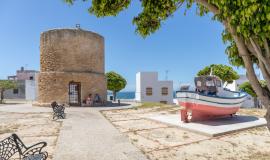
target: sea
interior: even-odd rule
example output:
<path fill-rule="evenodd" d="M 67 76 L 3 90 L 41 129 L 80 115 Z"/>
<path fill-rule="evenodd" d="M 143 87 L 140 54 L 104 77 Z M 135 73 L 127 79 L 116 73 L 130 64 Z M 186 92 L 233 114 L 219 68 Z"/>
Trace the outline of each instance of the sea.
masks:
<path fill-rule="evenodd" d="M 129 91 L 125 91 L 127 92 L 118 92 L 116 95 L 116 99 L 135 99 L 135 92 Z M 112 95 L 112 93 L 108 93 L 108 96 Z"/>
<path fill-rule="evenodd" d="M 124 92 L 118 92 L 116 96 L 116 99 L 135 99 L 135 92 L 133 91 L 126 91 Z M 176 92 L 173 93 L 174 99 L 175 97 Z M 108 95 L 109 96 L 113 94 L 109 92 Z"/>

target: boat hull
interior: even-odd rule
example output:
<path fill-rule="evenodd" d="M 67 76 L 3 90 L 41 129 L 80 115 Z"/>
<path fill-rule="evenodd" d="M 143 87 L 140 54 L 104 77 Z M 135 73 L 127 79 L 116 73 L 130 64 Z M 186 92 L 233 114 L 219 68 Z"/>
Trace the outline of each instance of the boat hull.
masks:
<path fill-rule="evenodd" d="M 192 121 L 205 120 L 207 119 L 220 117 L 229 116 L 236 113 L 237 112 L 244 101 L 245 100 L 245 96 L 239 97 L 227 98 L 215 96 L 210 96 L 200 95 L 194 92 L 180 92 L 182 93 L 177 93 L 177 97 L 179 105 L 185 107 L 185 109 L 181 111 L 181 119 L 184 121 Z"/>

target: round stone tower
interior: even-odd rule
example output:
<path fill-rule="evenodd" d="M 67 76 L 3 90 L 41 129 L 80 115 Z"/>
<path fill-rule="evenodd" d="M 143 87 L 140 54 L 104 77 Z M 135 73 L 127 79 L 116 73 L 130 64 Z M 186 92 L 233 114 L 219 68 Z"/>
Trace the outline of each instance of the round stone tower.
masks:
<path fill-rule="evenodd" d="M 106 100 L 106 80 L 104 72 L 104 38 L 96 33 L 79 29 L 54 29 L 42 33 L 40 40 L 40 73 L 38 79 L 38 104 L 43 105 L 47 105 L 54 101 L 61 103 L 67 103 L 71 105 L 76 105 L 80 106 L 85 98 L 91 93 L 93 98 L 97 94 L 100 96 L 101 100 Z"/>

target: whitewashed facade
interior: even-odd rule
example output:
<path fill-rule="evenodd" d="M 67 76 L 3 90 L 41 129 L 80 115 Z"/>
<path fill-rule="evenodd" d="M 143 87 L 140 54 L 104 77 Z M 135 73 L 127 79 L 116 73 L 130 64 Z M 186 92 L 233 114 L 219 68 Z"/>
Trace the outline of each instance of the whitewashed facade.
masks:
<path fill-rule="evenodd" d="M 172 104 L 173 102 L 173 81 L 167 81 L 169 80 L 163 81 L 159 81 L 158 78 L 158 73 L 156 72 L 138 72 L 136 75 L 136 87 L 135 100 L 138 102 L 156 102 L 161 103 Z"/>
<path fill-rule="evenodd" d="M 23 99 L 31 101 L 36 100 L 37 96 L 37 85 L 38 87 L 37 77 L 39 73 L 38 71 L 32 70 L 24 70 L 24 68 L 22 66 L 20 71 L 19 69 L 16 73 L 16 75 L 10 76 L 8 76 L 8 80 L 15 80 L 17 84 L 17 88 L 15 89 L 6 90 L 4 93 L 4 97 L 7 99 Z"/>
<path fill-rule="evenodd" d="M 25 99 L 28 100 L 36 100 L 37 96 L 37 89 L 36 80 L 25 80 Z"/>
<path fill-rule="evenodd" d="M 239 87 L 242 83 L 247 82 L 249 81 L 245 75 L 239 75 L 240 78 L 236 80 L 232 81 L 234 82 L 230 84 L 224 83 L 224 87 L 232 91 L 238 91 L 239 89 Z"/>
<path fill-rule="evenodd" d="M 230 84 L 224 83 L 224 88 L 226 88 L 232 91 L 239 91 L 239 87 L 242 83 L 247 82 L 249 81 L 246 76 L 247 75 L 239 75 L 240 77 L 239 79 L 232 81 L 234 82 Z M 247 108 L 251 108 L 255 107 L 254 100 L 252 96 L 248 95 L 246 100 L 242 105 L 242 107 Z M 256 76 L 259 78 L 259 75 Z"/>

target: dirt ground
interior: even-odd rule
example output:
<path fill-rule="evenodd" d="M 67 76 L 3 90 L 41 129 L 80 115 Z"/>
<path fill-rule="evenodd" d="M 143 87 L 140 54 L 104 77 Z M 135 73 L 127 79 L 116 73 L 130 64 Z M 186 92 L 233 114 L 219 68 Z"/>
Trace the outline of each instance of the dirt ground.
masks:
<path fill-rule="evenodd" d="M 186 131 L 176 127 L 142 118 L 146 115 L 165 114 L 178 114 L 180 107 L 172 106 L 166 106 L 150 107 L 148 106 L 140 108 L 117 110 L 110 110 L 102 112 L 107 119 L 118 129 L 129 137 L 130 141 L 136 146 L 151 160 L 241 160 L 270 160 L 270 133 L 266 127 L 260 127 L 226 135 L 212 138 Z M 254 115 L 259 117 L 263 117 L 265 111 L 256 109 L 241 109 L 238 114 Z"/>
<path fill-rule="evenodd" d="M 39 142 L 43 141 L 47 142 L 47 146 L 43 149 L 43 151 L 47 151 L 49 155 L 48 159 L 52 159 L 52 156 L 54 152 L 57 140 L 59 134 L 59 130 L 63 122 L 59 121 L 53 121 L 52 119 L 52 115 L 49 113 L 26 113 L 28 114 L 22 113 L 0 112 L 0 140 L 2 140 L 8 137 L 13 133 L 16 133 L 25 144 L 26 146 L 30 146 Z"/>

